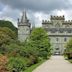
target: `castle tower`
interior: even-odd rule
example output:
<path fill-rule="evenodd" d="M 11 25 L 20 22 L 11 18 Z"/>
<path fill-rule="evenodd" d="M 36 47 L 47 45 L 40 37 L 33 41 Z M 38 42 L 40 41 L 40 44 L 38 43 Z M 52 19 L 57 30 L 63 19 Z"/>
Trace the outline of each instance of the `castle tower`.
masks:
<path fill-rule="evenodd" d="M 29 20 L 27 18 L 26 11 L 23 11 L 22 16 L 20 21 L 18 18 L 18 39 L 19 41 L 24 42 L 26 40 L 30 33 L 31 25 L 29 22 Z"/>

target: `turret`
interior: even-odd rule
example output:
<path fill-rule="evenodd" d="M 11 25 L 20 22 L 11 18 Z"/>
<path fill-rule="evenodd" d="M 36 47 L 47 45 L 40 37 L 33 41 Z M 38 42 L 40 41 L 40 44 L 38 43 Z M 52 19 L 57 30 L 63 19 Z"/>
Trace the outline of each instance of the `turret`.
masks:
<path fill-rule="evenodd" d="M 18 18 L 18 40 L 22 41 L 21 42 L 25 41 L 28 37 L 30 33 L 31 29 L 31 25 L 28 19 L 27 18 L 26 11 L 23 11 L 21 19 Z"/>
<path fill-rule="evenodd" d="M 20 25 L 24 25 L 27 26 L 25 25 L 30 26 L 32 25 L 30 24 L 26 14 L 26 11 L 23 11 L 22 14 L 21 19 L 18 18 L 18 26 Z"/>
<path fill-rule="evenodd" d="M 24 23 L 28 21 L 26 14 L 26 11 L 23 11 L 21 19 L 21 23 Z"/>

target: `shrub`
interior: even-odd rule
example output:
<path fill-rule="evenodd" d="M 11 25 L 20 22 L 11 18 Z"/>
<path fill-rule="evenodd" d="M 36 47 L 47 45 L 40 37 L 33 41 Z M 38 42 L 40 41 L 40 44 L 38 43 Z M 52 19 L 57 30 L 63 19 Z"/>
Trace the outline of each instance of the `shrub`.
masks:
<path fill-rule="evenodd" d="M 6 65 L 8 61 L 8 60 L 7 56 L 0 55 L 0 72 L 8 72 L 7 67 L 6 69 Z"/>
<path fill-rule="evenodd" d="M 70 39 L 66 44 L 65 48 L 66 47 L 65 51 L 65 55 L 69 58 L 67 59 L 72 59 L 72 39 Z"/>
<path fill-rule="evenodd" d="M 14 71 L 17 72 L 23 72 L 26 68 L 28 64 L 28 60 L 26 58 L 18 57 L 11 57 L 9 60 L 8 64 L 7 65 L 8 68 L 10 72 Z"/>

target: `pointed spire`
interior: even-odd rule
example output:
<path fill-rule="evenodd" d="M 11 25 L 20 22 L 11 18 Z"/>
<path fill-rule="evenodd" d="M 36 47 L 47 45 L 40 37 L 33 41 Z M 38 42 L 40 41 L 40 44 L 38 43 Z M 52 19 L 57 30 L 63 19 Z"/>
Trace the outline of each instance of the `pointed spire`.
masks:
<path fill-rule="evenodd" d="M 27 22 L 27 20 L 26 11 L 23 11 L 21 21 L 22 23 Z"/>

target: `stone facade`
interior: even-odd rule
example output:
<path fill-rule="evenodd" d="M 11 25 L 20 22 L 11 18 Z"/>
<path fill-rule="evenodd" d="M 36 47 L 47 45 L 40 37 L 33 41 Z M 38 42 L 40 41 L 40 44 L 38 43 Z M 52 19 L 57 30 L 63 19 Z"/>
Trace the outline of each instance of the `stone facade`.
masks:
<path fill-rule="evenodd" d="M 21 18 L 22 19 L 18 19 L 18 37 L 19 41 L 24 42 L 26 40 L 30 33 L 31 29 L 31 25 L 28 19 L 27 20 L 26 11 L 24 11 Z"/>
<path fill-rule="evenodd" d="M 65 47 L 66 42 L 72 37 L 72 19 L 71 21 L 69 20 L 70 21 L 65 21 L 65 17 L 63 16 L 51 16 L 50 19 L 50 21 L 44 20 L 42 22 L 42 26 L 47 32 L 49 36 L 52 46 L 53 50 L 53 54 L 63 54 Z"/>

